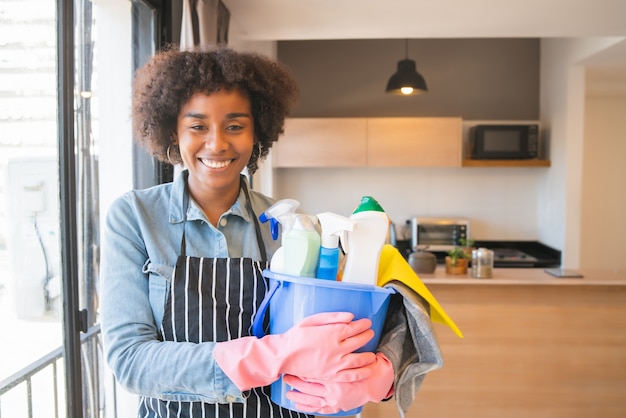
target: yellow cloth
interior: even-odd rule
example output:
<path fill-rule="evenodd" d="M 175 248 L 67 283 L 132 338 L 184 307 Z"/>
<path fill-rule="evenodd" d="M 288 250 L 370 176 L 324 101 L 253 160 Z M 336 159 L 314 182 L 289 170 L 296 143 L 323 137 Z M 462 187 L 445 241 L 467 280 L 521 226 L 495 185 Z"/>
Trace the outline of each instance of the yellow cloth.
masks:
<path fill-rule="evenodd" d="M 381 249 L 378 272 L 378 286 L 383 286 L 389 282 L 394 280 L 399 281 L 412 289 L 429 303 L 430 309 L 431 320 L 448 326 L 458 337 L 463 338 L 461 331 L 454 322 L 447 314 L 438 302 L 397 249 L 391 245 L 387 244 Z"/>

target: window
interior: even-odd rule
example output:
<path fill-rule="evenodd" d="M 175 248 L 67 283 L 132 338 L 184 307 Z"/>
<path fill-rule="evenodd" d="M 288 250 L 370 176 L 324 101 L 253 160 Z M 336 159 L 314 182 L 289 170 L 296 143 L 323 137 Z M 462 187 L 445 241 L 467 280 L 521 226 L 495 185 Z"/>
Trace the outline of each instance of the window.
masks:
<path fill-rule="evenodd" d="M 59 198 L 57 136 L 56 26 L 55 19 L 56 2 L 52 0 L 26 1 L 0 0 L 0 86 L 0 239 L 0 333 L 11 338 L 0 339 L 0 380 L 6 378 L 61 345 L 62 341 L 61 316 L 61 287 L 59 263 Z M 7 403 L 2 397 L 2 413 Z"/>
<path fill-rule="evenodd" d="M 0 0 L 0 140 L 0 326 L 3 337 L 0 341 L 0 415 L 10 417 L 45 416 L 65 416 L 67 399 L 77 400 L 69 416 L 97 417 L 102 409 L 100 366 L 101 358 L 97 322 L 98 199 L 97 104 L 97 63 L 94 59 L 97 38 L 95 9 L 89 0 L 64 1 L 46 0 Z M 81 309 L 84 315 L 76 315 L 77 329 L 68 329 L 68 316 L 62 312 L 65 303 L 73 313 Z M 61 26 L 64 32 L 61 45 L 57 45 L 57 29 Z M 74 26 L 58 23 L 73 14 Z M 66 87 L 59 80 L 58 74 L 67 75 L 70 81 Z M 70 335 L 77 343 L 78 351 L 69 350 Z M 75 289 L 77 298 L 67 294 L 67 288 Z M 61 239 L 68 230 L 74 232 L 69 239 Z M 90 331 L 79 335 L 78 326 Z M 70 128 L 67 136 L 61 128 Z"/>

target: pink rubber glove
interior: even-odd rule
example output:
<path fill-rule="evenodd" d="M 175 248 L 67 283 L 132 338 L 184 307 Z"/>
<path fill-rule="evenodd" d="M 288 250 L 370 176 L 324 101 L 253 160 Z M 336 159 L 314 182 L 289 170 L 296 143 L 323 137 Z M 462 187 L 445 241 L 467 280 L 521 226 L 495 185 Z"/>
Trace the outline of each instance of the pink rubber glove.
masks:
<path fill-rule="evenodd" d="M 391 363 L 385 355 L 380 352 L 376 354 L 377 360 L 368 366 L 372 373 L 370 377 L 355 382 L 344 382 L 303 379 L 295 376 L 285 375 L 282 380 L 296 390 L 287 392 L 286 397 L 295 402 L 298 410 L 305 412 L 321 414 L 334 414 L 341 411 L 349 411 L 355 408 L 362 406 L 368 402 L 378 402 L 389 397 L 393 394 L 394 371 Z"/>
<path fill-rule="evenodd" d="M 354 381 L 369 377 L 372 372 L 370 368 L 364 367 L 376 361 L 375 353 L 352 353 L 367 343 L 374 335 L 370 319 L 364 318 L 353 322 L 354 314 L 346 312 L 319 313 L 308 317 L 283 334 L 267 335 L 260 339 L 253 337 L 245 337 L 223 342 L 217 343 L 213 353 L 216 361 L 226 374 L 240 390 L 247 390 L 256 387 L 265 386 L 277 380 L 281 374 L 287 374 L 316 379 L 333 379 L 339 381 Z"/>

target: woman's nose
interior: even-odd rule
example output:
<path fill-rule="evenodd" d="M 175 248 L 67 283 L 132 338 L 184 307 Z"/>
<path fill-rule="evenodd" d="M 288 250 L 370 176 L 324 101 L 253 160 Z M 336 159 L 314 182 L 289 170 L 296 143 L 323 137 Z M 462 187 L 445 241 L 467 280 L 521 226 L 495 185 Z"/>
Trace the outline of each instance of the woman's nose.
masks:
<path fill-rule="evenodd" d="M 215 152 L 228 148 L 228 142 L 226 137 L 224 133 L 218 129 L 210 130 L 205 139 L 205 148 L 210 149 Z"/>

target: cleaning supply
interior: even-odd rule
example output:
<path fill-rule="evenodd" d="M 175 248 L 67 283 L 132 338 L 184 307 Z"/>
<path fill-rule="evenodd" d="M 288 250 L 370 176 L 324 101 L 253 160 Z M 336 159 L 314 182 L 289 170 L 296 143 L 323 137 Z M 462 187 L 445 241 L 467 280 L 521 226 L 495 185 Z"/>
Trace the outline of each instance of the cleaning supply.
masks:
<path fill-rule="evenodd" d="M 325 212 L 317 215 L 321 228 L 321 244 L 318 264 L 317 266 L 316 277 L 320 279 L 333 280 L 337 280 L 340 253 L 339 242 L 345 250 L 347 243 L 347 232 L 353 230 L 353 223 L 349 218 L 330 212 Z"/>
<path fill-rule="evenodd" d="M 314 226 L 312 219 L 307 214 L 295 214 L 291 215 L 294 220 L 293 224 L 289 230 L 282 235 L 282 245 L 284 253 L 284 265 L 283 272 L 290 275 L 311 278 L 315 277 L 319 256 L 321 238 Z M 284 214 L 281 219 L 285 216 Z"/>
<path fill-rule="evenodd" d="M 349 217 L 354 222 L 353 231 L 348 233 L 348 247 L 342 281 L 346 282 L 373 285 L 377 284 L 378 267 L 380 252 L 386 240 L 389 224 L 389 218 L 377 201 L 372 196 L 363 196 L 359 205 Z"/>
<path fill-rule="evenodd" d="M 324 312 L 347 313 L 354 315 L 354 319 L 368 318 L 371 322 L 370 328 L 374 333 L 373 338 L 355 351 L 375 353 L 382 337 L 384 326 L 394 289 L 368 285 L 345 283 L 336 281 L 277 274 L 265 269 L 262 275 L 268 279 L 269 287 L 253 319 L 252 334 L 263 340 L 266 334 L 283 334 L 306 318 Z M 285 383 L 283 376 L 271 385 L 271 397 L 273 402 L 289 409 L 296 409 L 295 402 L 287 398 L 287 393 L 293 389 Z M 357 410 L 346 411 L 332 416 L 355 416 L 361 411 Z M 312 376 L 298 375 L 304 378 L 317 379 Z M 315 337 L 308 334 L 305 338 L 310 339 Z M 361 380 L 369 376 L 363 376 Z"/>
<path fill-rule="evenodd" d="M 279 225 L 282 225 L 282 237 L 291 229 L 295 220 L 295 211 L 301 203 L 294 199 L 281 199 L 271 206 L 259 216 L 259 220 L 263 223 L 270 221 L 270 230 L 273 240 L 277 240 L 279 235 Z M 274 254 L 270 262 L 271 271 L 280 273 L 284 273 L 284 249 L 282 245 Z"/>
<path fill-rule="evenodd" d="M 270 229 L 273 240 L 278 240 L 278 225 L 281 223 L 280 218 L 282 217 L 284 222 L 292 218 L 284 215 L 293 214 L 300 204 L 300 202 L 294 199 L 281 199 L 275 203 L 259 216 L 259 220 L 263 223 L 270 221 Z M 283 234 L 285 229 L 289 229 L 289 225 L 285 223 L 283 226 Z"/>
<path fill-rule="evenodd" d="M 289 231 L 293 225 L 295 221 L 296 215 L 293 213 L 286 213 L 276 218 L 272 218 L 272 222 L 277 226 L 282 225 L 281 243 L 284 243 L 284 237 Z M 281 245 L 275 252 L 271 259 L 270 264 L 270 270 L 279 273 L 285 273 L 284 258 L 284 245 Z M 271 233 L 274 235 L 274 232 Z"/>
<path fill-rule="evenodd" d="M 378 272 L 378 285 L 386 289 L 387 284 L 394 281 L 399 281 L 410 288 L 427 302 L 430 308 L 430 316 L 433 322 L 441 323 L 449 327 L 458 337 L 463 338 L 463 335 L 458 327 L 448 315 L 443 308 L 408 263 L 398 249 L 386 243 L 381 251 Z"/>

